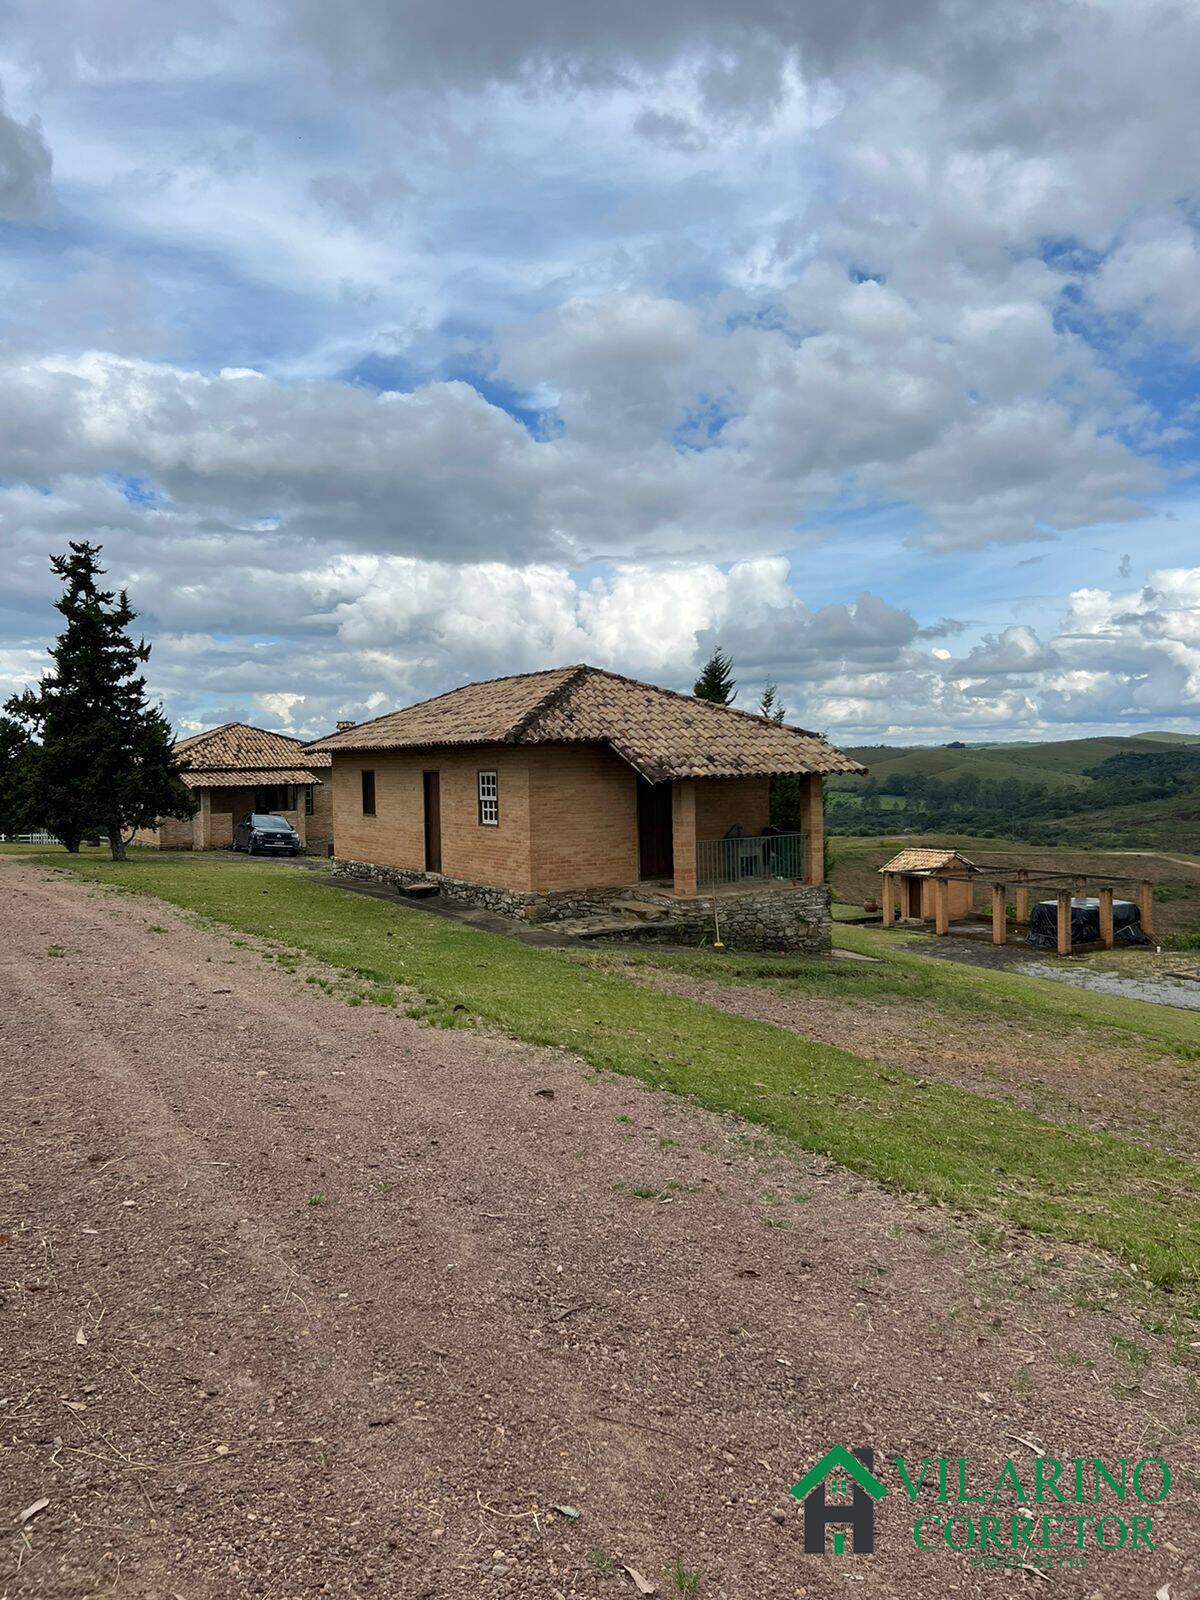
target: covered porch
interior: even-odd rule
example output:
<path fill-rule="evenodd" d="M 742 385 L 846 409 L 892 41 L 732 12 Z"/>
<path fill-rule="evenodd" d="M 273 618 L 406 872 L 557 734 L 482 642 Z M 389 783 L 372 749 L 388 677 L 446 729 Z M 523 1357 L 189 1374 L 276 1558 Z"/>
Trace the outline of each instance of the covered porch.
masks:
<path fill-rule="evenodd" d="M 798 826 L 790 829 L 770 826 L 770 777 L 763 773 L 734 778 L 687 778 L 653 784 L 639 778 L 637 807 L 639 883 L 684 901 L 716 895 L 724 897 L 767 889 L 821 886 L 824 879 L 824 829 L 822 777 L 810 773 L 796 779 L 799 791 Z"/>

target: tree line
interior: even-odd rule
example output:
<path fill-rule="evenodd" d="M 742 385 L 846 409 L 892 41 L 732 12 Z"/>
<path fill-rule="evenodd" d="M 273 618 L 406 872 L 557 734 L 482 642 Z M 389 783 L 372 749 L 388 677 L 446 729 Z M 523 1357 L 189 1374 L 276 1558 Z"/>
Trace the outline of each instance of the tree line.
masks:
<path fill-rule="evenodd" d="M 108 590 L 101 586 L 100 545 L 71 541 L 68 554 L 51 557 L 51 568 L 64 587 L 55 604 L 65 623 L 50 651 L 51 665 L 36 687 L 9 698 L 0 717 L 0 833 L 10 835 L 44 828 L 74 853 L 85 839 L 107 839 L 114 860 L 122 858 L 136 829 L 154 826 L 160 818 L 193 816 L 196 804 L 181 777 L 182 765 L 174 751 L 171 730 L 161 707 L 150 702 L 142 669 L 150 658 L 151 646 L 130 633 L 136 615 L 124 590 Z"/>
<path fill-rule="evenodd" d="M 1011 777 L 990 780 L 967 772 L 948 777 L 918 772 L 893 773 L 877 780 L 869 778 L 854 786 L 855 803 L 830 806 L 828 825 L 832 832 L 848 835 L 872 835 L 896 830 L 902 816 L 904 832 L 950 831 L 1016 839 L 1038 836 L 1038 842 L 1051 843 L 1058 823 L 1074 840 L 1088 813 L 1194 795 L 1200 805 L 1200 748 L 1167 746 L 1162 751 L 1121 753 L 1085 771 L 1088 784 L 1052 786 Z M 886 804 L 888 798 L 902 798 L 903 812 Z"/>

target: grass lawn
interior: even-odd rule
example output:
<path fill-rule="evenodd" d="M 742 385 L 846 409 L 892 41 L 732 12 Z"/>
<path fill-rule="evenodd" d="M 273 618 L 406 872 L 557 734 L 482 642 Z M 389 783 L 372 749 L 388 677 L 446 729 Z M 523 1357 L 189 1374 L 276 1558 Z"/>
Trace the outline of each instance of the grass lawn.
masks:
<path fill-rule="evenodd" d="M 963 1016 L 1002 1022 L 1013 1018 L 1051 1030 L 1057 1027 L 1085 1028 L 1095 1036 L 1096 1048 L 1114 1051 L 1136 1047 L 1156 1056 L 1165 1052 L 1200 1062 L 1200 1014 L 1073 988 L 1014 973 L 937 961 L 905 951 L 901 946 L 915 937 L 911 930 L 886 933 L 878 928 L 837 925 L 834 930 L 834 947 L 873 957 L 873 962 L 830 961 L 754 954 L 718 953 L 706 948 L 683 954 L 652 949 L 597 952 L 596 959 L 611 969 L 649 962 L 694 977 L 728 983 L 762 985 L 787 993 L 848 1000 L 921 1002 Z"/>
<path fill-rule="evenodd" d="M 598 1068 L 629 1074 L 718 1112 L 729 1112 L 888 1185 L 973 1211 L 988 1211 L 1050 1236 L 1099 1246 L 1138 1266 L 1155 1283 L 1182 1288 L 1190 1303 L 1200 1300 L 1200 1173 L 1184 1162 L 1087 1129 L 1049 1122 L 985 1096 L 931 1082 L 772 1026 L 649 989 L 623 976 L 617 967 L 571 952 L 540 949 L 444 920 L 415 909 L 328 888 L 307 872 L 277 863 L 213 861 L 202 856 L 147 853 L 123 863 L 48 854 L 40 858 L 83 879 L 158 897 L 248 934 L 270 939 L 381 987 L 380 999 L 400 985 L 424 997 L 427 1018 L 452 1025 L 471 1016 L 530 1043 L 567 1048 Z M 1067 1006 L 1101 1014 L 1102 1026 L 1151 1035 L 1190 1025 L 1188 1017 L 1025 980 L 905 958 L 861 930 L 841 930 L 841 941 L 867 941 L 887 958 L 888 982 L 929 981 L 931 1004 L 999 982 L 999 1003 L 1036 1007 L 1049 1023 Z M 865 964 L 824 965 L 832 982 L 875 984 L 878 969 Z"/>

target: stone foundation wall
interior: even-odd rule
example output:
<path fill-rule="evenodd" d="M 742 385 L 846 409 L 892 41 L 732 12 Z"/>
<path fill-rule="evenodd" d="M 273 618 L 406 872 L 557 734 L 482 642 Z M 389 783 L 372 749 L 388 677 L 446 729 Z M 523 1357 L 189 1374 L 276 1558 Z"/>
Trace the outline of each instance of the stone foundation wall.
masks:
<path fill-rule="evenodd" d="M 828 953 L 831 948 L 830 890 L 825 886 L 802 886 L 792 890 L 770 888 L 717 898 L 722 940 L 731 949 L 793 951 L 814 954 Z M 629 886 L 548 892 L 521 891 L 485 885 L 411 869 L 392 868 L 337 858 L 333 862 L 333 873 L 400 889 L 417 880 L 434 879 L 447 899 L 463 901 L 518 920 L 548 923 L 608 914 L 614 901 L 638 896 Z M 639 926 L 638 936 L 699 943 L 705 935 L 713 938 L 713 900 L 709 897 L 678 901 L 664 897 L 665 922 Z"/>
<path fill-rule="evenodd" d="M 790 890 L 768 889 L 718 897 L 717 906 L 722 942 L 732 950 L 777 951 L 810 954 L 828 954 L 831 949 L 832 924 L 829 889 L 825 886 L 805 886 Z M 662 937 L 684 943 L 714 940 L 713 900 L 702 897 L 695 900 L 673 902 L 670 925 L 663 929 Z"/>

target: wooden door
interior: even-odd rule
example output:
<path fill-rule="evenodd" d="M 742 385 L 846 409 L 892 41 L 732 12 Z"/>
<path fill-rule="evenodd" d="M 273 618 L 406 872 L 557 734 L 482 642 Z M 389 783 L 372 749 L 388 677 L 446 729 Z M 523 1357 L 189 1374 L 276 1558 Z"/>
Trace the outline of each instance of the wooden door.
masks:
<path fill-rule="evenodd" d="M 916 877 L 911 877 L 906 880 L 909 888 L 909 903 L 907 915 L 911 918 L 920 920 L 923 916 L 923 886 L 924 880 Z"/>
<path fill-rule="evenodd" d="M 668 783 L 651 784 L 640 778 L 637 782 L 638 812 L 639 874 L 642 880 L 673 878 L 672 784 Z"/>
<path fill-rule="evenodd" d="M 429 872 L 442 872 L 440 804 L 440 771 L 428 770 L 423 772 L 425 870 Z"/>

